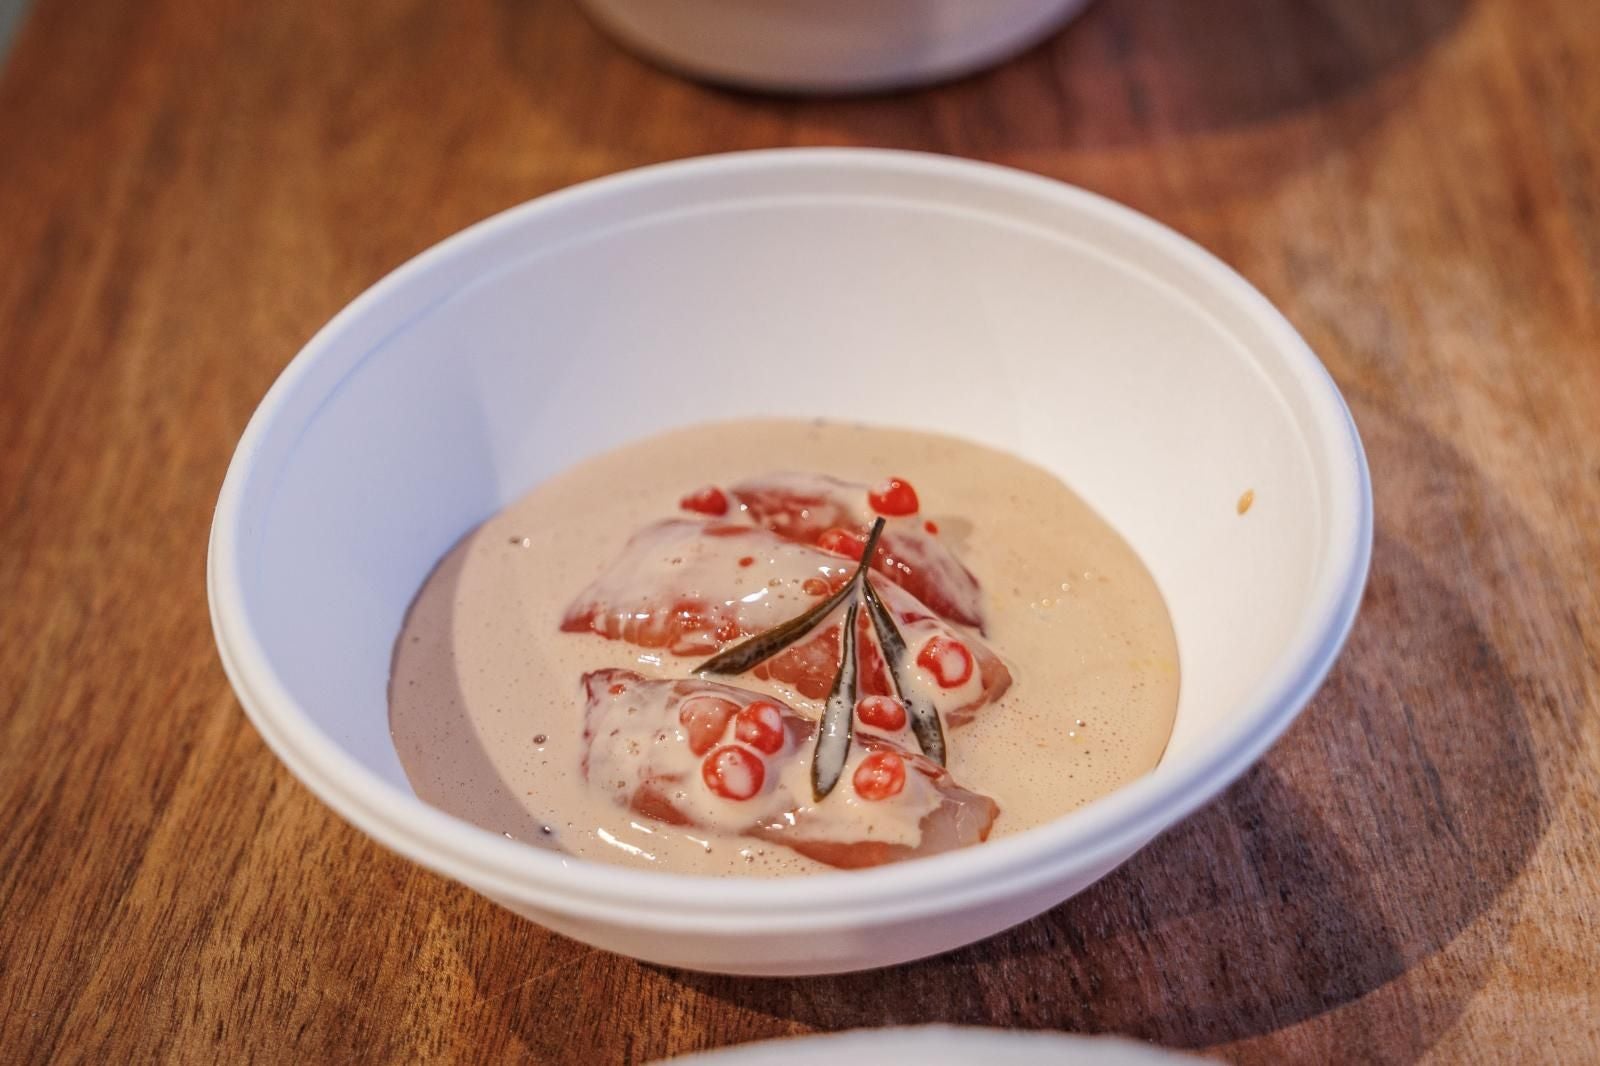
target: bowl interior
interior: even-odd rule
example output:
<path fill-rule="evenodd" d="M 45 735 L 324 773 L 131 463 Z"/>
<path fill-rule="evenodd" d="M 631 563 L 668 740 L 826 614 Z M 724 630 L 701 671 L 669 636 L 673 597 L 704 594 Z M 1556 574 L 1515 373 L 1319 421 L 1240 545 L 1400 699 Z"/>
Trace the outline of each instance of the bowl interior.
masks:
<path fill-rule="evenodd" d="M 686 422 L 757 415 L 822 416 L 944 431 L 1010 450 L 1055 472 L 1109 519 L 1141 555 L 1163 591 L 1176 628 L 1183 677 L 1177 727 L 1158 776 L 1200 753 L 1240 709 L 1253 703 L 1304 631 L 1308 604 L 1329 579 L 1330 536 L 1348 537 L 1351 474 L 1341 407 L 1300 342 L 1248 287 L 1168 231 L 1089 195 L 993 168 L 880 153 L 773 153 L 677 166 L 579 188 L 495 218 L 408 264 L 330 323 L 278 384 L 242 445 L 235 506 L 238 609 L 279 682 L 318 731 L 401 794 L 411 793 L 390 739 L 385 693 L 392 643 L 421 578 L 460 535 L 545 477 L 594 452 Z M 1250 489 L 1255 505 L 1241 517 L 1235 503 Z"/>

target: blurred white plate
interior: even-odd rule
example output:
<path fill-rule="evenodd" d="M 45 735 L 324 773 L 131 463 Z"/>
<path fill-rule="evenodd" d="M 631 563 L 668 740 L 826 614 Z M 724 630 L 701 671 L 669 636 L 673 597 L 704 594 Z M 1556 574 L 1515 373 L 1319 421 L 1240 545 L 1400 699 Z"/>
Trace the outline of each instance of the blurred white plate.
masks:
<path fill-rule="evenodd" d="M 785 1066 L 826 1062 L 830 1066 L 1040 1066 L 1047 1064 L 1054 1066 L 1153 1066 L 1211 1061 L 1123 1038 L 1083 1036 L 1049 1032 L 1029 1032 L 995 1029 L 930 1026 L 870 1030 L 759 1042 L 671 1059 L 672 1066 Z"/>

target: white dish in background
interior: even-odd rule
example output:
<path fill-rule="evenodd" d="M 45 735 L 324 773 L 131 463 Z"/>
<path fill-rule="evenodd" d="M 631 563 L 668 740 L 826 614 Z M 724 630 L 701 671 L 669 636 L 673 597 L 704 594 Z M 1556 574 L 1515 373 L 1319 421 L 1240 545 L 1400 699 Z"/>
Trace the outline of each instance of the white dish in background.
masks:
<path fill-rule="evenodd" d="M 1176 1066 L 1212 1061 L 1124 1038 L 950 1026 L 925 1026 L 855 1031 L 763 1041 L 663 1060 L 659 1066 L 800 1066 L 826 1062 L 830 1066 Z"/>
<path fill-rule="evenodd" d="M 1289 725 L 1331 666 L 1357 610 L 1371 546 L 1371 492 L 1359 440 L 1336 388 L 1297 334 L 1246 282 L 1192 243 L 1131 210 L 1044 178 L 951 158 L 866 150 L 782 150 L 684 161 L 602 179 L 511 209 L 425 252 L 362 295 L 311 340 L 262 401 L 229 468 L 213 526 L 207 578 L 222 662 L 248 714 L 291 771 L 341 814 L 382 843 L 546 926 L 598 946 L 665 964 L 725 972 L 797 975 L 881 966 L 967 944 L 1031 917 L 1089 885 L 1237 778 Z M 819 416 L 939 429 L 1013 451 L 1057 473 L 1112 522 L 1146 561 L 1171 610 L 1183 670 L 1176 729 L 1155 772 L 1052 824 L 971 849 L 894 866 L 784 881 L 701 879 L 581 862 L 503 839 L 425 805 L 413 795 L 389 738 L 385 689 L 392 645 L 409 601 L 436 560 L 460 535 L 544 478 L 597 451 L 691 421 L 760 415 Z M 1249 489 L 1256 503 L 1241 517 L 1234 504 Z"/>
<path fill-rule="evenodd" d="M 671 69 L 731 86 L 770 91 L 824 93 L 875 91 L 909 87 L 959 77 L 1002 62 L 1049 36 L 1088 5 L 1082 0 L 777 0 L 580 0 L 596 22 L 629 47 Z"/>

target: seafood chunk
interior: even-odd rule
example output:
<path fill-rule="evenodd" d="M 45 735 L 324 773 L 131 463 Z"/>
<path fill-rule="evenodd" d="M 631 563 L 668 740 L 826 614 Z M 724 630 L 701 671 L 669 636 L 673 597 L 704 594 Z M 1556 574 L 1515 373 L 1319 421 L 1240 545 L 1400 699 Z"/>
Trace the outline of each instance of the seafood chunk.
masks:
<path fill-rule="evenodd" d="M 912 487 L 895 477 L 875 488 L 816 473 L 776 473 L 734 484 L 726 493 L 753 521 L 787 539 L 816 546 L 859 561 L 870 525 L 881 514 L 889 519 L 872 566 L 943 618 L 981 630 L 984 626 L 980 583 L 937 535 L 935 526 L 918 513 L 920 506 Z"/>
<path fill-rule="evenodd" d="M 753 526 L 689 519 L 669 519 L 645 528 L 629 541 L 621 556 L 570 604 L 560 627 L 567 632 L 585 632 L 682 656 L 706 657 L 739 640 L 767 630 L 803 613 L 849 580 L 856 563 Z M 1012 682 L 1008 668 L 982 641 L 940 618 L 908 592 L 890 581 L 873 581 L 893 615 L 916 663 L 917 684 L 951 727 L 960 724 L 1001 695 Z M 787 684 L 805 698 L 823 699 L 840 664 L 840 621 L 835 620 L 753 669 L 754 676 Z M 861 687 L 864 694 L 896 694 L 865 614 L 857 621 L 862 653 Z"/>
<path fill-rule="evenodd" d="M 586 701 L 584 773 L 591 786 L 610 792 L 617 803 L 658 822 L 752 836 L 788 847 L 825 864 L 846 868 L 872 866 L 966 846 L 985 840 L 1000 809 L 992 799 L 958 786 L 947 770 L 883 737 L 858 732 L 840 786 L 821 802 L 814 801 L 809 785 L 814 724 L 779 700 L 737 687 L 699 680 L 652 680 L 628 670 L 604 669 L 584 675 L 582 683 Z"/>

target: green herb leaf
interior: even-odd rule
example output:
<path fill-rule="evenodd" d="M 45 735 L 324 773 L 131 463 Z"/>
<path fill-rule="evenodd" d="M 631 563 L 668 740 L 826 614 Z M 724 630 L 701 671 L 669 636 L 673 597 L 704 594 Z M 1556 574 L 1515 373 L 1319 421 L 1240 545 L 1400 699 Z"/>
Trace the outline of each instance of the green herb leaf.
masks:
<path fill-rule="evenodd" d="M 940 716 L 932 702 L 920 696 L 909 682 L 909 656 L 906 644 L 889 610 L 877 593 L 869 578 L 862 581 L 868 613 L 872 620 L 882 654 L 887 664 L 899 698 L 907 710 L 912 730 L 924 755 L 943 766 L 946 758 L 945 743 Z"/>
<path fill-rule="evenodd" d="M 852 602 L 847 609 L 841 635 L 841 663 L 819 722 L 812 766 L 812 781 L 814 798 L 818 803 L 832 791 L 842 774 L 852 742 L 858 668 L 856 622 L 858 606 Z"/>

